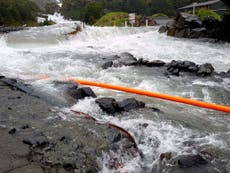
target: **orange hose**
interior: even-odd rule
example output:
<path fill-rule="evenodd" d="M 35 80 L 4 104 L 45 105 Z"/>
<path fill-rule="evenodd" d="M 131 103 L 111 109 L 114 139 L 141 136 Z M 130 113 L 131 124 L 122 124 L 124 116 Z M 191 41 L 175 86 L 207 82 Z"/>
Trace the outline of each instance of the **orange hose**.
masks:
<path fill-rule="evenodd" d="M 195 106 L 205 108 L 223 112 L 230 113 L 230 107 L 211 103 L 185 98 L 159 93 L 152 92 L 139 89 L 131 88 L 120 86 L 110 84 L 95 82 L 77 79 L 75 78 L 66 78 L 63 80 L 73 81 L 71 82 L 82 84 L 82 85 L 95 86 L 97 87 L 109 89 L 121 91 L 135 94 L 142 95 L 150 97 L 162 99 L 172 101 L 181 103 Z M 51 78 L 47 76 L 38 76 L 37 79 L 47 80 Z"/>
<path fill-rule="evenodd" d="M 110 89 L 115 90 L 122 91 L 130 93 L 132 93 L 140 95 L 162 99 L 177 102 L 187 104 L 195 106 L 209 109 L 230 113 L 230 107 L 228 106 L 219 105 L 211 103 L 204 102 L 196 100 L 179 97 L 165 94 L 152 92 L 138 89 L 131 88 L 120 86 L 102 83 L 89 81 L 72 78 L 67 79 L 67 80 L 84 85 L 94 86 L 102 88 Z"/>

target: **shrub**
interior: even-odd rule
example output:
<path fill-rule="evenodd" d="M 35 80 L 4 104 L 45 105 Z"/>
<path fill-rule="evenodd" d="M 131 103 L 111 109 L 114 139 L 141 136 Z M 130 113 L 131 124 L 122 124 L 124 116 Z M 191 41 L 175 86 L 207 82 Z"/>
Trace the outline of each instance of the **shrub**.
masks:
<path fill-rule="evenodd" d="M 202 20 L 203 20 L 207 17 L 212 17 L 217 20 L 221 20 L 221 16 L 215 12 L 206 8 L 201 8 L 196 11 L 196 15 Z"/>

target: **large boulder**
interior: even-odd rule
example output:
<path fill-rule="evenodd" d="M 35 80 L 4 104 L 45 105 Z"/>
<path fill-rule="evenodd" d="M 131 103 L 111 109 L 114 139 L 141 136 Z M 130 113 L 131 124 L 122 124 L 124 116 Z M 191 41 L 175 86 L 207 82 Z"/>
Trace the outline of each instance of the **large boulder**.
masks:
<path fill-rule="evenodd" d="M 115 99 L 111 98 L 100 98 L 96 100 L 96 102 L 100 107 L 102 110 L 109 114 L 113 114 L 117 112 L 118 112 L 118 105 Z"/>
<path fill-rule="evenodd" d="M 118 103 L 115 99 L 111 98 L 99 98 L 101 99 L 96 99 L 96 101 L 95 101 L 99 106 L 102 110 L 109 114 L 113 114 L 118 113 L 124 111 L 128 111 L 134 109 L 144 108 L 145 107 L 145 103 L 140 101 L 138 101 L 134 98 L 129 98 L 119 102 Z"/>
<path fill-rule="evenodd" d="M 166 73 L 171 75 L 175 75 L 179 76 L 179 74 L 181 71 L 185 72 L 196 73 L 198 70 L 198 64 L 197 66 L 194 62 L 188 61 L 176 61 L 174 60 L 170 62 L 167 66 L 167 68 Z"/>
<path fill-rule="evenodd" d="M 79 99 L 84 99 L 85 97 L 89 97 L 96 98 L 97 96 L 96 95 L 90 87 L 84 87 L 77 89 L 74 97 L 78 100 Z"/>
<path fill-rule="evenodd" d="M 179 156 L 173 159 L 174 164 L 176 164 L 181 168 L 191 168 L 189 167 L 204 165 L 208 163 L 206 160 L 199 155 L 183 155 Z"/>
<path fill-rule="evenodd" d="M 125 53 L 120 54 L 120 58 L 118 60 L 119 63 L 126 66 L 135 65 L 137 62 L 137 58 L 136 58 L 131 54 L 127 52 L 123 52 Z"/>
<path fill-rule="evenodd" d="M 120 102 L 118 102 L 118 107 L 120 111 L 128 111 L 132 109 L 144 108 L 145 107 L 145 103 L 140 101 L 138 101 L 134 98 L 130 98 L 126 99 Z"/>
<path fill-rule="evenodd" d="M 209 63 L 204 64 L 200 65 L 198 72 L 197 70 L 197 75 L 203 76 L 207 76 L 211 75 L 214 71 L 215 70 L 213 66 Z"/>
<path fill-rule="evenodd" d="M 165 172 L 172 173 L 217 173 L 221 172 L 221 171 L 215 168 L 212 164 L 209 159 L 206 158 L 199 154 L 192 154 L 180 155 L 175 157 L 171 157 L 171 153 L 164 153 L 160 155 L 161 170 L 162 168 Z"/>

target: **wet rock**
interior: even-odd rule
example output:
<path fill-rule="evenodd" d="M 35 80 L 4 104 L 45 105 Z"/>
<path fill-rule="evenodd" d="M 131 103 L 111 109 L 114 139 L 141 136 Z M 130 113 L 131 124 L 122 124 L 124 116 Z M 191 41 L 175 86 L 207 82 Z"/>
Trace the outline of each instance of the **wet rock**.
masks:
<path fill-rule="evenodd" d="M 120 54 L 120 58 L 118 59 L 119 63 L 126 66 L 135 65 L 137 63 L 137 59 L 131 54 L 127 52 Z"/>
<path fill-rule="evenodd" d="M 160 161 L 166 160 L 170 160 L 172 157 L 172 152 L 164 152 L 166 153 L 161 153 L 160 157 Z"/>
<path fill-rule="evenodd" d="M 156 60 L 152 61 L 147 61 L 142 64 L 146 65 L 148 67 L 160 67 L 165 65 L 166 63 L 163 61 L 159 60 Z"/>
<path fill-rule="evenodd" d="M 113 61 L 108 61 L 110 62 L 106 62 L 106 63 L 102 65 L 102 69 L 107 69 L 113 66 Z"/>
<path fill-rule="evenodd" d="M 12 128 L 8 133 L 12 135 L 13 134 L 15 134 L 17 130 L 15 129 L 17 128 Z"/>
<path fill-rule="evenodd" d="M 101 99 L 97 99 L 96 102 L 100 107 L 102 110 L 110 114 L 112 114 L 124 111 L 128 111 L 134 109 L 143 108 L 145 107 L 145 103 L 140 101 L 138 101 L 134 98 L 129 98 L 119 102 L 118 103 L 115 99 L 111 98 L 99 98 Z"/>
<path fill-rule="evenodd" d="M 120 102 L 118 102 L 118 107 L 120 111 L 128 111 L 132 109 L 144 108 L 145 107 L 145 103 L 140 101 L 138 101 L 134 98 L 130 98 L 126 99 Z"/>
<path fill-rule="evenodd" d="M 199 155 L 183 155 L 179 156 L 174 159 L 173 160 L 174 164 L 178 165 L 180 169 L 181 168 L 186 168 L 195 167 L 193 166 L 197 167 L 201 165 L 206 165 L 208 162 Z"/>
<path fill-rule="evenodd" d="M 214 72 L 214 68 L 211 64 L 207 63 L 206 64 L 200 65 L 198 72 L 197 70 L 197 75 L 204 76 L 208 76 L 212 74 Z"/>
<path fill-rule="evenodd" d="M 23 83 L 15 79 L 4 78 L 0 79 L 6 84 L 23 92 L 28 94 L 32 95 L 33 91 L 34 90 L 30 87 L 27 86 L 29 85 L 26 85 Z"/>
<path fill-rule="evenodd" d="M 167 66 L 166 74 L 174 75 L 179 76 L 179 75 L 181 71 L 183 72 L 187 72 L 191 73 L 196 74 L 199 69 L 199 66 L 193 62 L 189 61 L 176 61 L 174 60 L 170 62 Z"/>
<path fill-rule="evenodd" d="M 100 107 L 102 110 L 110 114 L 114 114 L 114 113 L 118 112 L 118 105 L 115 99 L 111 98 L 99 98 L 101 99 L 97 99 L 96 102 Z"/>
<path fill-rule="evenodd" d="M 168 28 L 167 35 L 168 36 L 175 36 L 176 30 L 175 28 Z"/>
<path fill-rule="evenodd" d="M 167 24 L 166 26 L 167 34 L 168 36 L 172 36 L 180 38 L 184 37 L 191 38 L 191 30 L 195 29 L 200 27 L 202 23 L 198 18 L 197 16 L 194 16 L 190 14 L 184 13 L 178 13 L 175 19 L 176 20 L 172 22 Z M 192 37 L 198 38 L 200 37 L 195 37 L 196 35 L 194 34 L 196 30 L 193 31 L 193 35 Z"/>
<path fill-rule="evenodd" d="M 42 134 L 32 134 L 32 136 L 28 136 L 28 137 L 22 140 L 23 143 L 34 147 L 37 148 L 35 147 L 39 148 L 43 148 L 47 147 L 50 143 L 47 138 L 48 137 L 46 137 Z"/>
<path fill-rule="evenodd" d="M 159 33 L 163 33 L 167 32 L 167 27 L 165 26 L 161 26 L 158 31 Z"/>
<path fill-rule="evenodd" d="M 67 92 L 69 95 L 77 100 L 84 99 L 86 97 L 91 97 L 95 98 L 97 97 L 96 95 L 90 87 L 85 87 L 76 89 L 75 87 L 73 88 L 69 88 Z"/>
<path fill-rule="evenodd" d="M 191 30 L 190 35 L 189 37 L 192 38 L 197 38 L 204 37 L 207 30 L 205 30 L 207 29 L 203 27 L 201 28 L 195 28 Z"/>
<path fill-rule="evenodd" d="M 226 74 L 227 77 L 230 77 L 230 69 L 229 69 Z"/>
<path fill-rule="evenodd" d="M 24 130 L 29 128 L 31 127 L 27 124 L 25 125 L 24 125 L 20 128 Z"/>
<path fill-rule="evenodd" d="M 160 28 L 159 31 L 161 33 L 167 32 L 168 36 L 188 38 L 211 38 L 217 40 L 221 40 L 230 42 L 230 36 L 229 31 L 230 27 L 229 22 L 230 24 L 230 15 L 228 14 L 224 15 L 222 21 L 217 20 L 212 17 L 207 17 L 202 21 L 197 18 L 199 17 L 186 13 L 178 13 L 175 19 L 171 22 L 166 24 L 166 26 Z"/>

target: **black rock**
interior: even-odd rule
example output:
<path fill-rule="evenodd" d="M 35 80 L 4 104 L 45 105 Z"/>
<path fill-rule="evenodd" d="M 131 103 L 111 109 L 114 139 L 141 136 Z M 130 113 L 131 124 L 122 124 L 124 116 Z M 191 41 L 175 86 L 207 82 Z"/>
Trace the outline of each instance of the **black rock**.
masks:
<path fill-rule="evenodd" d="M 30 128 L 28 124 L 24 125 L 20 128 L 24 130 Z"/>
<path fill-rule="evenodd" d="M 97 97 L 96 95 L 90 87 L 77 88 L 77 86 L 75 86 L 71 88 L 68 88 L 67 93 L 69 95 L 73 98 L 77 100 L 82 99 L 84 99 L 86 97 L 91 97 L 95 98 Z"/>
<path fill-rule="evenodd" d="M 199 155 L 183 155 L 179 156 L 173 160 L 174 164 L 178 164 L 179 167 L 182 168 L 199 167 L 198 166 L 207 164 L 208 162 Z"/>
<path fill-rule="evenodd" d="M 121 54 L 120 53 L 120 58 L 118 60 L 120 64 L 127 66 L 136 65 L 137 63 L 137 59 L 131 54 L 126 52 Z"/>
<path fill-rule="evenodd" d="M 178 67 L 171 66 L 167 68 L 166 74 L 172 75 L 179 76 L 180 70 Z"/>
<path fill-rule="evenodd" d="M 159 33 L 163 33 L 167 32 L 167 27 L 165 26 L 161 26 L 158 31 Z"/>
<path fill-rule="evenodd" d="M 187 30 L 183 28 L 181 29 L 176 29 L 175 32 L 174 36 L 180 38 L 185 37 L 185 35 L 187 31 Z"/>
<path fill-rule="evenodd" d="M 196 74 L 196 73 L 199 69 L 198 64 L 197 66 L 194 62 L 188 61 L 176 61 L 175 60 L 171 61 L 167 66 L 167 69 L 166 74 L 175 75 L 179 76 L 179 74 L 181 71 L 186 72 L 188 72 Z"/>
<path fill-rule="evenodd" d="M 106 63 L 102 65 L 102 69 L 107 69 L 113 66 L 113 61 L 108 61 L 110 62 L 106 62 Z"/>
<path fill-rule="evenodd" d="M 12 128 L 8 133 L 12 135 L 16 133 L 17 130 L 14 128 Z"/>
<path fill-rule="evenodd" d="M 138 101 L 134 98 L 129 98 L 124 100 L 120 102 L 118 102 L 118 104 L 119 110 L 124 111 L 128 111 L 132 109 L 144 108 L 145 107 L 145 103 L 140 101 Z"/>
<path fill-rule="evenodd" d="M 165 65 L 166 63 L 160 60 L 156 60 L 152 61 L 148 61 L 143 64 L 147 66 L 150 67 L 160 67 Z"/>
<path fill-rule="evenodd" d="M 119 111 L 118 106 L 118 105 L 115 99 L 111 98 L 99 98 L 101 99 L 96 99 L 96 103 L 99 105 L 102 110 L 110 114 L 111 114 L 115 113 Z"/>
<path fill-rule="evenodd" d="M 33 93 L 33 89 L 29 87 L 21 82 L 20 82 L 15 79 L 4 78 L 0 79 L 6 84 L 23 92 L 31 95 Z"/>
<path fill-rule="evenodd" d="M 230 68 L 227 72 L 227 74 L 229 74 L 230 76 Z"/>
<path fill-rule="evenodd" d="M 207 31 L 206 28 L 202 27 L 203 28 L 196 28 L 192 29 L 189 35 L 189 38 L 197 38 L 204 37 Z"/>
<path fill-rule="evenodd" d="M 205 64 L 200 65 L 198 72 L 197 70 L 197 75 L 203 76 L 207 76 L 211 75 L 214 71 L 214 68 L 211 64 L 207 63 Z"/>

